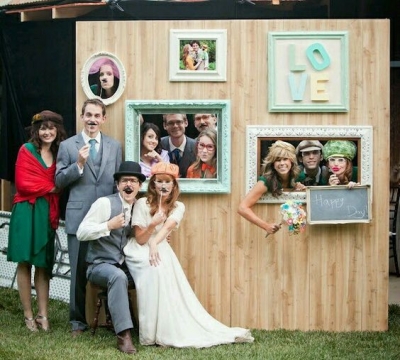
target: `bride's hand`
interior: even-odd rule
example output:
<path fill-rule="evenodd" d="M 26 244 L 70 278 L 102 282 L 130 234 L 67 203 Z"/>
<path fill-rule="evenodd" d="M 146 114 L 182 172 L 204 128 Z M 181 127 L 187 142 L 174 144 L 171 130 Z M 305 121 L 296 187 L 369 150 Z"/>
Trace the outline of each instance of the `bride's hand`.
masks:
<path fill-rule="evenodd" d="M 151 241 L 149 243 L 149 261 L 151 266 L 156 266 L 160 264 L 161 260 L 158 250 L 158 246 Z"/>

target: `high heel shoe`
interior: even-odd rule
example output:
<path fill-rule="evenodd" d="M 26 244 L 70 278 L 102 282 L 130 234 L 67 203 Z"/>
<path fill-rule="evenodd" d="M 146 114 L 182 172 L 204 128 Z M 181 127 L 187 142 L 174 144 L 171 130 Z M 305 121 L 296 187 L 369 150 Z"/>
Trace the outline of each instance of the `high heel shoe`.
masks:
<path fill-rule="evenodd" d="M 35 321 L 38 327 L 45 331 L 49 331 L 50 329 L 50 327 L 49 322 L 47 317 L 41 315 L 37 315 L 35 319 Z"/>
<path fill-rule="evenodd" d="M 30 331 L 34 332 L 38 331 L 37 327 L 36 322 L 33 318 L 26 318 L 25 316 L 25 322 L 26 326 Z"/>

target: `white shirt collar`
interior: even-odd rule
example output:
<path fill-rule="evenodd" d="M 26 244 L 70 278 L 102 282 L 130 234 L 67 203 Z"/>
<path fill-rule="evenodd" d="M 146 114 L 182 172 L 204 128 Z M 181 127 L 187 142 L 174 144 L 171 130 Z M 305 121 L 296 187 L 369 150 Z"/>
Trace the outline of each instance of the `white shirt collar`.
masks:
<path fill-rule="evenodd" d="M 82 132 L 82 136 L 85 143 L 85 144 L 89 144 L 88 143 L 91 138 L 83 131 Z M 99 132 L 95 138 L 98 145 L 99 143 L 100 145 L 101 139 L 101 132 Z"/>
<path fill-rule="evenodd" d="M 174 146 L 171 141 L 171 139 L 169 136 L 169 143 L 170 151 L 172 151 L 176 148 L 178 148 L 183 154 L 186 144 L 186 140 L 187 142 L 186 136 L 184 136 L 184 139 L 182 143 L 179 147 Z"/>

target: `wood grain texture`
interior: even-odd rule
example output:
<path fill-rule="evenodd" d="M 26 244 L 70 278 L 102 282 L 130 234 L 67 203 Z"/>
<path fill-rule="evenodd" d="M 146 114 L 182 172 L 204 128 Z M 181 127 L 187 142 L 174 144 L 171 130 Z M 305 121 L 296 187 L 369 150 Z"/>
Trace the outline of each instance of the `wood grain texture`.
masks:
<path fill-rule="evenodd" d="M 231 99 L 232 176 L 232 194 L 182 194 L 181 199 L 186 205 L 185 219 L 178 230 L 173 234 L 172 245 L 198 298 L 210 313 L 225 324 L 255 328 L 347 331 L 360 330 L 382 331 L 387 329 L 388 281 L 388 247 L 389 147 L 389 20 L 226 20 L 222 21 L 152 21 L 78 22 L 76 26 L 77 114 L 85 98 L 80 81 L 80 70 L 87 59 L 96 52 L 109 51 L 118 57 L 124 65 L 127 73 L 127 85 L 121 99 L 107 107 L 108 119 L 103 129 L 105 133 L 124 142 L 124 100 Z M 372 220 L 370 224 L 324 225 L 309 225 L 306 232 L 298 236 L 290 236 L 286 228 L 265 239 L 263 232 L 240 217 L 236 211 L 239 203 L 245 194 L 245 135 L 246 125 L 328 125 L 373 125 L 373 167 Z M 349 56 L 350 112 L 344 113 L 268 113 L 267 95 L 267 34 L 271 31 L 349 31 Z M 169 82 L 169 29 L 228 29 L 227 82 Z M 279 221 L 279 204 L 256 204 L 255 211 L 271 221 Z M 82 129 L 79 118 L 76 127 Z"/>

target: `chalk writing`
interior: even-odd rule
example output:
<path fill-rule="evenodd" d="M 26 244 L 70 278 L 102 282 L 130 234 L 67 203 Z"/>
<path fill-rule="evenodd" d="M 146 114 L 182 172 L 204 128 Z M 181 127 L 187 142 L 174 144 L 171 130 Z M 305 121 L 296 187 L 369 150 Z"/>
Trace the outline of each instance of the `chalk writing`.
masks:
<path fill-rule="evenodd" d="M 323 198 L 323 196 L 319 194 L 316 194 L 314 202 L 319 206 L 329 208 L 339 208 L 343 207 L 344 203 L 344 198 L 332 198 L 334 199 L 327 198 Z"/>

